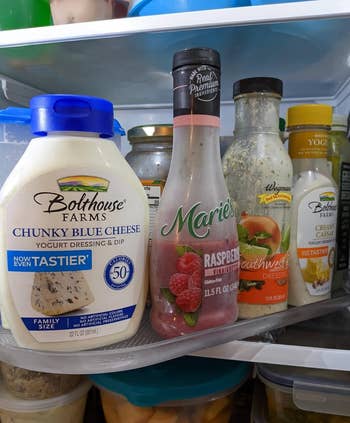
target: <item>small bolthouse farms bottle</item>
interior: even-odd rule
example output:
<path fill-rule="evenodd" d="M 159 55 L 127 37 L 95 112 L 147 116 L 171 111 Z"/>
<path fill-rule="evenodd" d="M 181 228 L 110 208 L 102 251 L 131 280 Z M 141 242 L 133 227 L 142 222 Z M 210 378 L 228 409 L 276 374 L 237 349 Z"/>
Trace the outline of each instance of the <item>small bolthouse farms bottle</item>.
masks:
<path fill-rule="evenodd" d="M 279 108 L 282 95 L 282 81 L 274 78 L 257 77 L 240 80 L 234 84 L 235 116 L 235 124 L 234 141 L 223 158 L 223 166 L 226 182 L 231 196 L 237 203 L 239 219 L 238 230 L 240 249 L 240 286 L 238 298 L 239 306 L 239 318 L 253 318 L 287 309 L 288 281 L 288 256 L 290 232 L 290 217 L 292 174 L 292 163 L 281 142 L 279 126 Z"/>
<path fill-rule="evenodd" d="M 147 287 L 147 251 L 149 218 L 147 200 L 142 185 L 113 142 L 107 139 L 113 136 L 113 105 L 108 101 L 92 97 L 64 95 L 45 95 L 31 99 L 32 131 L 37 137 L 32 140 L 0 192 L 0 228 L 1 232 L 0 257 L 1 278 L 0 285 L 1 309 L 18 344 L 26 348 L 57 351 L 72 351 L 100 347 L 131 337 L 137 331 L 144 309 Z"/>
<path fill-rule="evenodd" d="M 151 320 L 153 328 L 162 336 L 168 338 L 233 322 L 237 317 L 236 291 L 238 284 L 239 259 L 238 242 L 234 212 L 224 179 L 220 161 L 219 134 L 220 117 L 220 57 L 217 51 L 206 48 L 198 48 L 181 51 L 175 54 L 173 65 L 174 91 L 174 133 L 173 152 L 170 170 L 161 201 L 154 230 L 151 256 L 151 287 L 152 301 Z"/>
<path fill-rule="evenodd" d="M 329 142 L 329 132 L 332 121 L 332 106 L 320 104 L 306 104 L 289 108 L 288 112 L 289 142 L 289 152 L 293 161 L 294 175 L 291 232 L 290 267 L 289 304 L 295 306 L 316 302 L 330 298 L 335 261 L 336 230 L 337 222 L 337 191 L 336 184 L 331 175 L 327 161 L 327 153 Z"/>

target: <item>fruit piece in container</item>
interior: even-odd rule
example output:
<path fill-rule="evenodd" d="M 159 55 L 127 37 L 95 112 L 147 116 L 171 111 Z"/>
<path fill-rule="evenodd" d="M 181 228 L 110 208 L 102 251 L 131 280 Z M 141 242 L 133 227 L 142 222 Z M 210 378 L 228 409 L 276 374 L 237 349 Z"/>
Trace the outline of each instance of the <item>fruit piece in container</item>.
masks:
<path fill-rule="evenodd" d="M 115 0 L 50 0 L 51 12 L 54 24 L 56 25 L 99 20 L 112 19 L 114 15 Z"/>
<path fill-rule="evenodd" d="M 226 411 L 225 409 L 229 406 L 231 402 L 231 398 L 229 397 L 222 397 L 208 404 L 208 405 L 205 409 L 204 415 L 203 418 L 205 422 L 210 422 L 214 419 L 218 417 L 222 412 Z"/>
<path fill-rule="evenodd" d="M 162 407 L 164 408 L 156 408 L 154 413 L 152 417 L 148 420 L 148 423 L 178 423 L 178 415 L 179 411 L 174 408 L 166 407 Z"/>
<path fill-rule="evenodd" d="M 18 398 L 40 400 L 59 396 L 67 393 L 76 387 L 81 381 L 81 376 L 76 375 L 51 374 L 32 371 L 13 366 L 5 363 L 1 363 L 1 372 L 4 383 L 9 391 Z"/>
<path fill-rule="evenodd" d="M 107 423 L 116 423 L 124 421 L 127 421 L 131 423 L 140 423 L 147 422 L 150 417 L 154 414 L 153 407 L 141 407 L 135 406 L 122 397 L 114 394 L 105 390 L 101 390 L 101 397 L 104 414 L 106 419 Z"/>

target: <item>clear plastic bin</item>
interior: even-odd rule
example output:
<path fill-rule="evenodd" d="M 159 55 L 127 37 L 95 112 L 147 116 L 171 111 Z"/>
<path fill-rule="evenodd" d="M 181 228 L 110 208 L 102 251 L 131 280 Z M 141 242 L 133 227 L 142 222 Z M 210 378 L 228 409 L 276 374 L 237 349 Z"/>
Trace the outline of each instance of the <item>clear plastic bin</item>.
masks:
<path fill-rule="evenodd" d="M 261 397 L 265 395 L 261 390 L 257 389 L 255 395 L 253 411 L 253 423 L 350 423 L 350 373 L 344 372 L 271 365 L 258 365 L 258 377 L 265 384 L 266 400 L 261 401 Z M 262 406 L 256 406 L 257 401 Z M 267 403 L 267 412 L 265 409 Z"/>
<path fill-rule="evenodd" d="M 16 398 L 5 388 L 4 384 L 0 382 L 0 419 L 1 423 L 83 423 L 87 395 L 91 385 L 89 382 L 85 381 L 72 391 L 64 395 L 50 399 L 40 400 L 25 400 Z"/>
<path fill-rule="evenodd" d="M 1 374 L 5 385 L 10 392 L 18 398 L 27 399 L 39 400 L 51 398 L 66 394 L 74 389 L 81 381 L 81 376 L 76 375 L 51 374 L 32 371 L 13 366 L 5 363 L 1 363 Z"/>
<path fill-rule="evenodd" d="M 142 369 L 104 375 L 95 375 L 90 377 L 100 389 L 103 409 L 107 423 L 205 423 L 229 423 L 234 410 L 235 398 L 235 392 L 249 376 L 251 368 L 249 364 L 222 360 L 188 357 L 185 357 Z"/>
<path fill-rule="evenodd" d="M 0 110 L 0 155 L 1 159 L 0 174 L 0 187 L 3 184 L 7 177 L 23 154 L 33 136 L 31 130 L 31 117 L 29 108 L 21 108 L 11 107 L 6 109 Z M 120 150 L 121 147 L 121 136 L 125 135 L 125 131 L 121 126 L 118 120 L 114 119 L 114 131 L 115 135 L 112 139 Z"/>
<path fill-rule="evenodd" d="M 0 188 L 27 147 L 32 135 L 30 124 L 31 119 L 29 109 L 25 108 L 19 108 L 11 107 L 6 109 L 0 110 L 0 155 L 1 159 L 0 174 Z"/>

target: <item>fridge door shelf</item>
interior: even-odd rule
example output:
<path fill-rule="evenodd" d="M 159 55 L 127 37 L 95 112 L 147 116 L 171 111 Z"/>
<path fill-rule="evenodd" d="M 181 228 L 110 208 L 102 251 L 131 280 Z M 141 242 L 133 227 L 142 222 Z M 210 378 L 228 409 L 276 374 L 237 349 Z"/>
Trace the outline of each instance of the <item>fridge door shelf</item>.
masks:
<path fill-rule="evenodd" d="M 203 349 L 227 343 L 234 340 L 244 339 L 271 330 L 332 313 L 350 305 L 350 294 L 305 306 L 290 309 L 286 311 L 263 317 L 239 321 L 233 324 L 167 340 L 161 340 L 152 329 L 148 317 L 147 309 L 140 328 L 136 335 L 131 339 L 100 349 L 72 353 L 68 352 L 48 352 L 26 349 L 18 347 L 10 332 L 4 329 L 0 329 L 0 360 L 14 365 L 32 370 L 53 373 L 83 374 L 102 373 L 121 371 L 143 367 L 193 353 Z M 227 355 L 234 355 L 235 347 L 234 342 L 232 347 L 228 347 Z M 249 356 L 236 358 L 249 361 Z M 346 355 L 350 357 L 350 350 Z"/>

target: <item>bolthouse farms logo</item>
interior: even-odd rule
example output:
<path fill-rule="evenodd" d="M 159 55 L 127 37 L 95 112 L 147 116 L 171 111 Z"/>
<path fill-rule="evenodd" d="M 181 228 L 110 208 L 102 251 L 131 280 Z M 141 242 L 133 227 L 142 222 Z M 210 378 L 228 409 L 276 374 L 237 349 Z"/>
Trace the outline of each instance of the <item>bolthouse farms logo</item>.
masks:
<path fill-rule="evenodd" d="M 310 209 L 313 214 L 320 214 L 321 217 L 328 217 L 332 216 L 334 212 L 336 212 L 337 208 L 336 201 L 336 197 L 334 192 L 330 191 L 331 192 L 325 192 L 320 194 L 319 199 L 319 201 L 313 201 L 308 204 L 309 209 Z"/>
<path fill-rule="evenodd" d="M 185 214 L 182 206 L 179 207 L 171 224 L 165 224 L 161 229 L 161 236 L 167 236 L 177 228 L 177 232 L 181 232 L 184 227 L 187 226 L 188 232 L 195 238 L 201 239 L 205 238 L 210 234 L 210 230 L 212 225 L 234 217 L 234 212 L 231 200 L 229 198 L 224 202 L 220 202 L 219 206 L 208 211 L 200 211 L 198 210 L 202 202 L 195 203 Z"/>
<path fill-rule="evenodd" d="M 73 222 L 106 221 L 107 217 L 107 213 L 123 210 L 126 200 L 105 201 L 100 198 L 100 193 L 104 193 L 108 192 L 109 184 L 109 180 L 100 177 L 79 175 L 61 178 L 57 182 L 60 189 L 61 193 L 53 192 L 39 192 L 34 194 L 33 198 L 36 204 L 43 206 L 43 213 L 61 213 L 63 222 Z M 69 194 L 75 194 L 74 199 Z M 67 195 L 70 197 L 68 200 Z"/>

